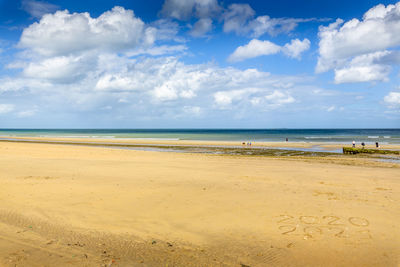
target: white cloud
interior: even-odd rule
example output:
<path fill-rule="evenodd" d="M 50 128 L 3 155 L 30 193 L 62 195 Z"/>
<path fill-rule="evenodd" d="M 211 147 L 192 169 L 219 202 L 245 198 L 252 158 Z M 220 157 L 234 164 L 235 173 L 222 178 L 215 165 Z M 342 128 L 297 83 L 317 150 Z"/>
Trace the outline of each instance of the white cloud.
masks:
<path fill-rule="evenodd" d="M 298 59 L 300 59 L 300 57 L 302 53 L 310 48 L 310 42 L 307 38 L 302 41 L 298 39 L 292 39 L 290 43 L 285 44 L 283 48 L 283 52 L 290 57 Z"/>
<path fill-rule="evenodd" d="M 266 15 L 255 17 L 255 11 L 247 4 L 231 4 L 223 14 L 222 18 L 224 22 L 223 29 L 224 32 L 234 32 L 240 35 L 245 35 L 250 34 L 251 37 L 257 38 L 265 34 L 268 34 L 272 36 L 282 33 L 288 33 L 292 31 L 301 23 L 313 21 L 326 21 L 326 19 L 306 18 L 308 19 L 300 18 L 272 18 Z"/>
<path fill-rule="evenodd" d="M 274 90 L 271 94 L 267 95 L 264 97 L 267 101 L 270 104 L 268 105 L 279 106 L 285 104 L 293 103 L 295 100 L 289 93 L 276 90 Z"/>
<path fill-rule="evenodd" d="M 260 56 L 269 55 L 275 54 L 280 52 L 281 48 L 281 47 L 269 41 L 265 40 L 266 41 L 261 41 L 256 39 L 252 39 L 247 45 L 241 46 L 240 46 L 229 56 L 228 61 L 233 62 L 242 61 L 249 58 L 252 58 Z"/>
<path fill-rule="evenodd" d="M 226 107 L 231 105 L 233 101 L 241 99 L 244 95 L 253 92 L 251 91 L 256 91 L 258 90 L 250 89 L 241 89 L 241 90 L 221 91 L 216 92 L 213 96 L 214 96 L 214 101 L 218 106 L 222 107 Z"/>
<path fill-rule="evenodd" d="M 365 13 L 362 20 L 355 19 L 345 22 L 340 19 L 326 27 L 320 27 L 319 32 L 320 41 L 319 44 L 319 56 L 316 71 L 323 72 L 333 69 L 336 71 L 335 82 L 357 82 L 356 76 L 360 75 L 359 81 L 364 81 L 385 80 L 389 72 L 388 65 L 397 64 L 399 60 L 383 60 L 376 62 L 382 57 L 382 53 L 393 53 L 386 50 L 397 48 L 400 44 L 400 5 L 400 1 L 397 4 L 388 6 L 380 5 L 373 7 Z M 351 74 L 345 74 L 348 70 Z M 380 72 L 374 74 L 373 72 Z"/>
<path fill-rule="evenodd" d="M 114 7 L 112 10 L 105 12 L 97 18 L 93 18 L 87 13 L 74 13 L 70 14 L 67 10 L 45 15 L 39 22 L 35 23 L 24 29 L 19 42 L 19 47 L 24 49 L 17 61 L 8 64 L 8 68 L 22 69 L 21 75 L 30 79 L 24 87 L 39 88 L 34 83 L 46 83 L 50 85 L 59 84 L 76 84 L 81 82 L 98 90 L 106 90 L 119 88 L 119 90 L 131 90 L 139 86 L 133 78 L 127 76 L 127 61 L 132 65 L 134 61 L 126 58 L 141 55 L 147 55 L 156 56 L 181 53 L 187 50 L 187 46 L 183 44 L 176 45 L 172 44 L 156 45 L 157 40 L 175 41 L 178 24 L 167 20 L 160 20 L 153 22 L 151 26 L 147 25 L 130 10 L 126 10 L 121 7 Z M 7 81 L 0 85 L 0 90 L 7 91 L 20 89 L 24 86 L 15 81 Z M 122 56 L 116 56 L 117 52 Z"/>
<path fill-rule="evenodd" d="M 138 85 L 134 79 L 128 76 L 126 76 L 122 75 L 118 73 L 116 74 L 106 74 L 99 78 L 99 79 L 96 84 L 95 88 L 98 90 L 122 90 L 120 91 L 129 90 L 138 90 L 139 86 Z"/>
<path fill-rule="evenodd" d="M 271 18 L 266 15 L 262 16 L 259 16 L 253 20 L 249 21 L 248 25 L 246 30 L 251 32 L 251 37 L 259 37 L 267 33 L 272 36 L 277 35 L 281 33 L 288 33 L 293 31 L 297 27 L 299 23 L 314 21 L 325 21 L 320 19 L 311 18 L 307 19 L 299 18 Z"/>
<path fill-rule="evenodd" d="M 156 40 L 172 41 L 171 40 L 178 42 L 184 42 L 185 40 L 181 37 L 177 37 L 177 36 L 179 29 L 179 24 L 169 19 L 159 19 L 149 24 L 149 27 L 157 29 L 156 30 L 155 34 Z"/>
<path fill-rule="evenodd" d="M 195 16 L 199 18 L 207 18 L 214 17 L 220 13 L 222 9 L 217 0 L 195 0 Z"/>
<path fill-rule="evenodd" d="M 271 42 L 266 40 L 265 41 L 261 41 L 257 39 L 253 39 L 247 44 L 243 46 L 239 46 L 228 58 L 228 61 L 233 62 L 243 61 L 243 60 L 256 57 L 275 54 L 282 52 L 288 56 L 294 58 L 300 59 L 301 53 L 309 49 L 310 45 L 310 42 L 307 38 L 302 41 L 298 39 L 294 39 L 282 47 Z"/>
<path fill-rule="evenodd" d="M 381 81 L 386 81 L 388 80 L 387 76 L 389 75 L 391 68 L 383 62 L 387 62 L 386 58 L 391 57 L 393 62 L 394 56 L 392 58 L 393 52 L 385 51 L 380 51 L 382 52 L 377 52 L 358 56 L 353 58 L 346 66 L 341 68 L 335 69 L 335 83 L 349 83 L 358 82 Z"/>
<path fill-rule="evenodd" d="M 220 12 L 221 8 L 219 5 L 217 0 L 165 0 L 161 13 L 164 17 L 168 17 L 180 20 L 186 20 L 190 19 L 193 15 L 199 18 L 208 18 L 213 17 Z"/>
<path fill-rule="evenodd" d="M 39 23 L 34 23 L 24 30 L 20 39 L 19 47 L 32 50 L 40 55 L 47 56 L 69 55 L 67 54 L 91 50 L 101 50 L 117 52 L 135 48 L 140 45 L 151 45 L 155 39 L 156 29 L 151 27 L 146 28 L 144 22 L 140 19 L 135 17 L 132 10 L 127 10 L 121 7 L 114 7 L 111 11 L 107 11 L 97 18 L 93 18 L 87 13 L 74 13 L 70 14 L 67 10 L 63 11 L 58 11 L 53 14 L 47 14 L 43 16 Z"/>
<path fill-rule="evenodd" d="M 185 45 L 159 45 L 161 46 L 157 46 L 148 48 L 142 48 L 131 51 L 126 53 L 126 55 L 130 57 L 132 56 L 143 55 L 148 54 L 146 55 L 157 56 L 169 54 L 174 54 L 182 52 L 187 50 L 189 48 Z"/>
<path fill-rule="evenodd" d="M 9 113 L 10 112 L 14 110 L 14 105 L 12 104 L 0 104 L 0 115 L 3 114 Z"/>
<path fill-rule="evenodd" d="M 201 115 L 202 111 L 202 108 L 198 106 L 184 106 L 183 108 L 183 112 L 193 116 L 197 116 Z"/>
<path fill-rule="evenodd" d="M 224 32 L 235 32 L 239 34 L 244 32 L 242 31 L 247 31 L 247 26 L 248 20 L 254 16 L 255 15 L 255 11 L 247 4 L 232 4 L 228 7 L 227 11 L 224 12 L 223 17 L 224 23 L 223 28 Z"/>
<path fill-rule="evenodd" d="M 387 80 L 387 76 L 390 71 L 390 68 L 386 66 L 376 65 L 372 65 L 368 66 L 352 66 L 345 68 L 335 70 L 335 83 L 339 84 L 342 83 L 367 82 L 372 81 L 383 81 Z"/>
<path fill-rule="evenodd" d="M 6 97 L 25 95 L 40 105 L 40 115 L 57 113 L 68 114 L 74 112 L 111 113 L 115 115 L 128 114 L 134 110 L 136 114 L 158 118 L 174 112 L 188 117 L 206 115 L 208 109 L 229 109 L 238 106 L 257 109 L 269 108 L 294 103 L 291 89 L 302 78 L 286 76 L 275 77 L 266 72 L 255 69 L 243 70 L 231 67 L 220 67 L 214 63 L 196 64 L 184 64 L 177 55 L 168 57 L 160 55 L 181 53 L 188 49 L 185 44 L 173 44 L 178 30 L 176 23 L 163 19 L 146 25 L 130 11 L 117 7 L 94 19 L 87 13 L 71 13 L 63 11 L 45 15 L 39 22 L 33 24 L 24 30 L 18 46 L 23 49 L 15 61 L 8 64 L 8 68 L 14 68 L 15 77 L 0 78 L 0 92 L 5 92 Z M 13 114 L 18 117 L 27 117 L 36 115 L 37 109 L 27 108 Z M 261 42 L 261 53 L 270 53 L 262 47 L 269 42 L 256 40 L 254 42 Z M 270 43 L 270 48 L 282 51 L 280 46 Z M 212 23 L 211 19 L 200 18 L 198 20 Z M 162 40 L 164 45 L 157 45 L 157 40 Z M 163 27 L 163 22 L 167 23 L 171 28 Z M 209 31 L 207 23 L 203 34 Z M 254 104 L 259 97 L 259 105 Z M 21 106 L 27 105 L 21 100 Z"/>
<path fill-rule="evenodd" d="M 22 118 L 31 117 L 35 115 L 37 111 L 37 109 L 33 109 L 29 110 L 25 110 L 21 111 L 16 114 L 17 117 Z"/>
<path fill-rule="evenodd" d="M 394 92 L 391 92 L 387 95 L 384 97 L 384 101 L 391 107 L 396 107 L 400 106 L 400 92 L 392 91 Z"/>
<path fill-rule="evenodd" d="M 248 103 L 256 107 L 260 107 L 264 109 L 279 108 L 277 107 L 295 102 L 295 100 L 289 92 L 280 90 L 273 90 L 266 88 L 248 88 L 244 89 L 235 90 L 219 91 L 213 94 L 214 102 L 218 108 L 223 109 L 229 109 L 233 108 L 233 104 L 238 105 L 238 103 Z"/>
<path fill-rule="evenodd" d="M 180 20 L 185 20 L 189 19 L 192 14 L 195 1 L 193 0 L 166 0 L 163 5 L 161 12 L 162 16 L 174 18 Z"/>
<path fill-rule="evenodd" d="M 21 79 L 15 78 L 5 77 L 0 79 L 0 92 L 12 92 L 21 91 L 26 89 L 27 90 L 31 88 L 40 88 L 45 89 L 51 87 L 51 83 L 42 80 L 34 79 Z"/>
<path fill-rule="evenodd" d="M 203 19 L 199 19 L 194 25 L 190 32 L 190 34 L 194 37 L 201 37 L 212 30 L 212 20 L 208 18 L 201 18 Z"/>
<path fill-rule="evenodd" d="M 331 112 L 335 110 L 337 108 L 335 106 L 331 106 L 326 109 L 327 112 Z"/>
<path fill-rule="evenodd" d="M 24 68 L 23 73 L 26 77 L 35 78 L 41 78 L 52 81 L 57 82 L 61 82 L 70 83 L 82 78 L 86 76 L 85 75 L 91 68 L 93 64 L 95 59 L 93 58 L 88 59 L 84 57 L 80 56 L 76 57 L 68 56 L 62 56 L 58 57 L 54 57 L 50 58 L 37 62 L 32 62 Z"/>
<path fill-rule="evenodd" d="M 37 18 L 41 18 L 44 14 L 51 13 L 55 12 L 59 7 L 56 5 L 52 4 L 42 1 L 27 0 L 23 0 L 22 3 L 22 9 L 28 13 L 33 17 Z"/>

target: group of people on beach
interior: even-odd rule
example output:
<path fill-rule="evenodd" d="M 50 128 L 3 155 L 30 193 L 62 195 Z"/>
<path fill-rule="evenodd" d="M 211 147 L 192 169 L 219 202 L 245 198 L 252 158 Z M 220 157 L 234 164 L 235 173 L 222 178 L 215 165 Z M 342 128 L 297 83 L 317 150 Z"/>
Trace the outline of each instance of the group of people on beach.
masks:
<path fill-rule="evenodd" d="M 356 143 L 353 139 L 352 146 L 354 149 L 356 147 Z M 375 142 L 376 148 L 379 148 L 379 142 L 377 141 Z M 365 148 L 365 144 L 363 141 L 361 144 L 362 148 Z"/>

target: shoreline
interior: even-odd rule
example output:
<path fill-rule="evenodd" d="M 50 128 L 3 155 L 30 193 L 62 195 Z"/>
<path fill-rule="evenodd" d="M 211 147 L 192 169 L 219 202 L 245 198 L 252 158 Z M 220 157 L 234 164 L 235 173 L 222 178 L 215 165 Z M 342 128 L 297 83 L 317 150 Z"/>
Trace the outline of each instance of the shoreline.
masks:
<path fill-rule="evenodd" d="M 351 146 L 351 143 L 340 143 L 318 142 L 297 142 L 293 141 L 285 142 L 252 142 L 252 146 L 242 145 L 242 141 L 220 141 L 198 140 L 173 140 L 137 138 L 133 139 L 123 138 L 77 138 L 43 137 L 27 136 L 22 137 L 16 136 L 12 137 L 8 136 L 0 136 L 0 141 L 8 139 L 23 140 L 53 141 L 60 142 L 71 142 L 92 143 L 115 144 L 115 143 L 123 145 L 162 145 L 205 146 L 235 147 L 273 148 L 306 148 L 319 147 L 323 150 L 341 149 L 346 146 Z M 380 149 L 389 149 L 400 150 L 400 144 L 380 144 Z M 365 148 L 375 148 L 375 144 L 366 144 Z M 357 144 L 356 147 L 361 147 L 361 144 Z"/>

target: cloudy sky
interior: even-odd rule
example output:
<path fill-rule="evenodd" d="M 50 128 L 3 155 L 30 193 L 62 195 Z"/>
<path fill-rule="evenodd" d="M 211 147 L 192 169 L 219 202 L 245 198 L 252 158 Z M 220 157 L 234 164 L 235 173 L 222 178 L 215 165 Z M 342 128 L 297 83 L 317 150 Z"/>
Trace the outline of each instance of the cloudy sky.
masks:
<path fill-rule="evenodd" d="M 277 1 L 161 0 L 134 1 L 74 0 L 0 0 L 0 128 L 353 128 L 400 128 L 400 2 L 363 0 L 356 1 L 284 0 Z"/>

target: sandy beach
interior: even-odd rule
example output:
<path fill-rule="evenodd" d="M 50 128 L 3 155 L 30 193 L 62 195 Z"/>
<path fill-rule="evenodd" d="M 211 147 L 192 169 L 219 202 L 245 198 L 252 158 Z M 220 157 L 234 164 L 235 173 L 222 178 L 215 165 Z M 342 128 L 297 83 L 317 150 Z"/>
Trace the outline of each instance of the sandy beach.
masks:
<path fill-rule="evenodd" d="M 0 142 L 0 266 L 323 266 L 400 266 L 400 210 L 400 169 L 398 165 L 377 162 L 373 164 L 367 159 L 357 157 L 340 159 L 259 157 L 123 150 L 114 148 L 44 144 Z M 267 143 L 256 145 L 302 147 L 310 144 L 296 143 Z M 154 140 L 135 140 L 128 142 L 161 143 Z M 200 144 L 195 141 L 179 141 L 180 144 Z M 215 145 L 214 141 L 201 144 Z M 168 144 L 178 141 L 162 141 Z M 113 143 L 119 140 L 106 140 Z"/>

